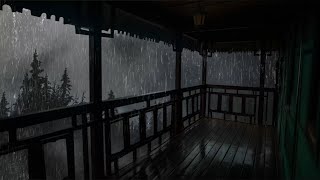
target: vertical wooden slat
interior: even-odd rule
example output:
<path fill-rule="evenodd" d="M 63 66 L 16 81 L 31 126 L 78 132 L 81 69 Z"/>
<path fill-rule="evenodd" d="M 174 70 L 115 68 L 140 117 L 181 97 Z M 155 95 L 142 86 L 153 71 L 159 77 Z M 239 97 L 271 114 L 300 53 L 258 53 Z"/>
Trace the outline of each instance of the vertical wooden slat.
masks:
<path fill-rule="evenodd" d="M 222 95 L 220 94 L 218 94 L 218 98 L 217 107 L 217 111 L 221 111 L 222 97 Z"/>
<path fill-rule="evenodd" d="M 200 114 L 201 117 L 205 117 L 206 109 L 206 89 L 207 85 L 206 87 L 207 81 L 206 83 L 207 79 L 207 52 L 206 50 L 204 54 L 203 52 L 202 59 L 202 86 L 200 90 L 201 95 L 201 99 Z M 208 111 L 209 113 L 209 110 Z"/>
<path fill-rule="evenodd" d="M 74 138 L 73 131 L 71 131 L 69 136 L 66 139 L 67 155 L 68 172 L 68 179 L 75 179 L 75 162 L 74 145 Z"/>
<path fill-rule="evenodd" d="M 229 95 L 229 102 L 228 106 L 229 106 L 228 110 L 231 114 L 233 111 L 233 100 L 234 96 L 233 95 Z"/>
<path fill-rule="evenodd" d="M 278 111 L 277 113 L 278 107 L 277 109 L 278 103 L 278 97 L 277 90 L 273 92 L 273 113 L 272 124 L 273 126 L 277 126 L 278 124 L 276 121 L 276 120 L 278 116 L 277 117 Z M 277 78 L 277 75 L 276 76 Z"/>
<path fill-rule="evenodd" d="M 105 126 L 105 144 L 106 160 L 106 169 L 107 175 L 110 175 L 111 173 L 111 127 L 110 120 L 109 115 L 110 117 L 108 109 L 104 112 L 106 113 L 105 116 L 106 120 L 104 124 Z"/>
<path fill-rule="evenodd" d="M 77 125 L 77 115 L 73 115 L 72 118 L 72 126 L 74 129 Z"/>
<path fill-rule="evenodd" d="M 15 143 L 17 140 L 16 132 L 17 130 L 15 127 L 14 129 L 10 129 L 8 133 L 9 133 L 9 143 Z"/>
<path fill-rule="evenodd" d="M 209 117 L 209 114 L 212 119 L 211 110 L 211 88 L 209 88 L 208 91 L 208 107 L 207 105 L 208 111 L 208 115 Z"/>
<path fill-rule="evenodd" d="M 192 101 L 192 109 L 191 107 L 192 111 L 191 111 L 193 115 L 195 112 L 195 107 L 194 109 L 195 103 L 194 98 L 198 97 L 196 96 L 192 96 L 191 103 Z"/>
<path fill-rule="evenodd" d="M 88 143 L 88 131 L 87 127 L 83 127 L 82 130 L 83 149 L 83 159 L 84 175 L 84 179 L 89 179 L 89 160 Z M 82 125 L 85 126 L 87 125 L 87 114 L 85 113 L 83 114 L 82 115 Z"/>
<path fill-rule="evenodd" d="M 151 152 L 151 142 L 149 142 L 148 145 L 148 154 L 152 153 Z"/>
<path fill-rule="evenodd" d="M 242 114 L 243 114 L 247 113 L 245 112 L 246 108 L 246 98 L 244 95 L 241 100 L 242 100 L 241 110 Z"/>
<path fill-rule="evenodd" d="M 141 141 L 145 140 L 146 136 L 146 122 L 145 115 L 145 111 L 141 111 L 140 113 L 139 120 L 140 139 Z"/>
<path fill-rule="evenodd" d="M 90 116 L 90 120 L 93 121 L 100 122 L 90 126 L 91 150 L 91 159 L 92 179 L 100 179 L 105 177 L 104 172 L 104 161 L 103 154 L 104 156 L 103 126 L 101 122 L 102 114 L 102 103 L 101 105 L 102 97 L 102 80 L 101 51 L 101 34 L 100 36 L 101 31 L 100 27 L 96 26 L 90 30 L 92 32 L 89 36 L 89 69 L 90 101 L 92 103 L 94 103 L 95 107 L 93 112 L 91 112 Z M 93 3 L 89 5 L 96 10 L 92 13 L 98 17 L 99 17 L 101 12 L 101 8 L 100 3 Z"/>
<path fill-rule="evenodd" d="M 257 96 L 255 96 L 254 101 L 254 120 L 256 123 L 256 117 L 257 117 L 256 113 L 257 103 Z"/>
<path fill-rule="evenodd" d="M 223 116 L 225 117 L 222 119 L 226 120 L 226 113 L 224 111 Z M 220 109 L 221 111 L 222 102 L 222 98 L 221 101 Z M 224 93 L 226 93 L 226 89 L 224 89 Z"/>
<path fill-rule="evenodd" d="M 269 96 L 267 95 L 270 93 L 266 92 L 267 96 L 266 94 L 266 101 L 265 114 L 265 122 L 264 120 L 265 124 L 265 125 L 269 125 L 267 124 L 268 120 L 268 100 Z"/>
<path fill-rule="evenodd" d="M 115 174 L 118 174 L 119 172 L 119 161 L 117 158 L 114 162 L 114 166 Z"/>
<path fill-rule="evenodd" d="M 175 91 L 176 89 L 175 98 L 175 114 L 174 112 L 175 117 L 173 120 L 172 124 L 173 126 L 173 134 L 177 134 L 179 132 L 183 130 L 182 111 L 182 103 L 183 95 L 181 91 L 181 73 L 182 65 L 181 67 L 182 61 L 181 63 L 182 47 L 182 33 L 177 33 L 176 36 L 176 41 L 174 45 L 175 46 L 176 58 L 175 78 Z"/>
<path fill-rule="evenodd" d="M 124 117 L 123 122 L 123 131 L 124 145 L 124 149 L 130 146 L 130 134 L 129 121 L 129 117 Z"/>
<path fill-rule="evenodd" d="M 153 117 L 154 131 L 154 135 L 157 135 L 158 133 L 158 110 L 156 107 L 153 111 Z"/>
<path fill-rule="evenodd" d="M 35 144 L 32 144 L 28 149 L 28 165 L 29 175 L 29 179 L 46 179 L 46 172 L 44 156 L 43 145 L 39 143 Z"/>
<path fill-rule="evenodd" d="M 261 52 L 260 57 L 260 84 L 259 97 L 259 101 L 258 118 L 258 124 L 261 125 L 262 125 L 263 121 L 264 103 L 264 95 L 265 75 L 265 67 L 266 53 L 264 45 L 265 45 L 265 42 L 262 42 Z"/>
<path fill-rule="evenodd" d="M 163 129 L 164 131 L 167 127 L 167 106 L 165 105 L 163 105 Z"/>
<path fill-rule="evenodd" d="M 134 149 L 133 152 L 133 162 L 136 162 L 137 158 L 137 149 Z"/>

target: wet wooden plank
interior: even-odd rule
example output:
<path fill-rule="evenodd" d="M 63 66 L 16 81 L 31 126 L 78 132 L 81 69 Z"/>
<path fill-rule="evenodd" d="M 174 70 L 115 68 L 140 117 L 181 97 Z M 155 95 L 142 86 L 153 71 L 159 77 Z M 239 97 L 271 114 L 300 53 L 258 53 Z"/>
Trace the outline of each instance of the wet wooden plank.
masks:
<path fill-rule="evenodd" d="M 230 149 L 236 138 L 242 134 L 240 133 L 243 133 L 245 128 L 243 127 L 246 125 L 242 124 L 238 124 L 238 128 L 237 130 L 232 132 L 232 135 L 227 138 L 224 142 L 222 146 L 218 152 L 215 157 L 210 164 L 208 168 L 204 171 L 202 175 L 205 177 L 217 176 L 216 175 L 216 169 L 221 165 L 223 161 L 227 156 Z"/>
<path fill-rule="evenodd" d="M 191 132 L 192 134 L 189 138 L 185 138 L 180 141 L 182 142 L 179 142 L 172 144 L 168 150 L 163 153 L 162 152 L 159 156 L 145 164 L 145 166 L 141 168 L 142 173 L 143 175 L 152 176 L 158 175 L 163 168 L 169 168 L 170 163 L 176 159 L 182 159 L 193 149 L 189 149 L 192 147 L 196 145 L 196 143 L 201 137 L 210 132 L 211 128 L 210 126 L 207 126 L 211 123 L 200 123 L 200 125 Z M 141 173 L 136 177 L 140 178 Z M 200 132 L 199 129 L 203 129 Z"/>
<path fill-rule="evenodd" d="M 209 139 L 206 142 L 202 141 L 200 143 L 197 148 L 195 148 L 194 154 L 190 154 L 175 170 L 170 173 L 170 175 L 175 176 L 181 176 L 185 174 L 186 172 L 190 171 L 190 167 L 192 169 L 196 167 L 199 162 L 207 155 L 213 146 L 221 136 L 225 129 L 231 123 L 227 123 L 215 130 L 213 128 L 214 135 Z"/>
<path fill-rule="evenodd" d="M 231 166 L 226 174 L 226 176 L 233 178 L 240 177 L 247 150 L 250 140 L 253 141 L 250 139 L 254 138 L 254 132 L 253 134 L 254 128 L 254 126 L 250 126 L 250 132 L 247 134 L 246 134 L 241 143 L 234 158 Z"/>
<path fill-rule="evenodd" d="M 256 145 L 256 150 L 254 163 L 253 176 L 255 178 L 260 178 L 264 177 L 265 158 L 265 151 L 266 133 L 266 128 L 260 127 L 258 127 L 259 131 L 258 136 L 259 137 L 258 141 Z"/>
<path fill-rule="evenodd" d="M 259 130 L 257 126 L 254 127 L 253 137 L 250 142 L 247 149 L 245 157 L 242 168 L 242 171 L 240 177 L 243 178 L 248 178 L 252 176 L 252 172 L 254 168 L 253 169 L 254 164 L 256 149 L 256 145 L 258 144 L 259 138 Z"/>
<path fill-rule="evenodd" d="M 208 168 L 211 163 L 216 156 L 218 152 L 226 140 L 230 138 L 230 136 L 233 136 L 239 127 L 239 124 L 233 123 L 231 123 L 231 126 L 225 130 L 225 131 L 223 135 L 213 147 L 205 159 L 203 159 L 195 170 L 192 176 L 197 177 L 201 176 L 206 169 L 207 168 Z"/>
<path fill-rule="evenodd" d="M 199 124 L 198 122 L 188 129 L 188 130 L 181 133 L 176 136 L 168 142 L 162 145 L 151 152 L 151 154 L 144 157 L 138 158 L 137 162 L 131 164 L 123 170 L 125 172 L 120 172 L 119 174 L 122 179 L 129 179 L 135 176 L 142 169 L 140 168 L 145 168 L 146 164 L 150 163 L 150 162 L 161 154 L 165 152 L 162 151 L 169 151 L 173 149 L 179 148 L 179 146 L 182 146 L 185 141 L 192 139 L 192 137 L 194 137 L 197 132 L 195 131 L 191 131 L 195 128 L 203 128 L 205 127 L 205 123 L 203 123 Z M 207 119 L 203 119 L 203 121 L 207 121 Z"/>
<path fill-rule="evenodd" d="M 187 162 L 191 160 L 195 157 L 197 151 L 199 151 L 199 147 L 198 145 L 202 142 L 200 141 L 205 142 L 209 140 L 216 132 L 216 130 L 221 122 L 220 122 L 216 124 L 214 128 L 208 124 L 209 130 L 208 132 L 201 131 L 203 130 L 201 129 L 196 130 L 202 132 L 196 140 L 192 141 L 192 144 L 184 147 L 184 149 L 176 154 L 171 154 L 171 153 L 166 156 L 166 159 L 162 159 L 162 161 L 168 162 L 167 166 L 163 166 L 158 169 L 158 174 L 154 174 L 150 177 L 152 178 L 156 176 L 162 177 L 166 177 L 170 175 L 169 174 L 175 170 L 175 168 L 185 160 Z"/>
<path fill-rule="evenodd" d="M 265 160 L 264 175 L 267 179 L 271 179 L 276 177 L 275 172 L 276 174 L 276 165 L 275 163 L 276 159 L 274 149 L 274 140 L 273 136 L 274 132 L 272 128 L 271 127 L 267 127 L 266 130 L 266 135 L 265 152 Z"/>
<path fill-rule="evenodd" d="M 213 119 L 207 120 L 202 119 L 199 123 L 199 125 L 192 128 L 189 132 L 178 136 L 168 143 L 153 151 L 151 155 L 133 168 L 125 175 L 120 178 L 123 179 L 165 179 L 169 178 L 190 179 L 207 178 L 252 178 L 278 178 L 276 166 L 277 162 L 276 155 L 276 149 L 274 139 L 274 127 L 260 127 L 248 124 Z"/>
<path fill-rule="evenodd" d="M 246 138 L 244 137 L 249 135 L 251 128 L 246 126 L 243 126 L 241 130 L 241 134 L 240 134 L 237 136 L 235 138 L 225 157 L 218 167 L 214 168 L 212 172 L 217 177 L 224 177 L 227 172 L 232 164 L 234 158 L 237 152 L 241 142 Z"/>

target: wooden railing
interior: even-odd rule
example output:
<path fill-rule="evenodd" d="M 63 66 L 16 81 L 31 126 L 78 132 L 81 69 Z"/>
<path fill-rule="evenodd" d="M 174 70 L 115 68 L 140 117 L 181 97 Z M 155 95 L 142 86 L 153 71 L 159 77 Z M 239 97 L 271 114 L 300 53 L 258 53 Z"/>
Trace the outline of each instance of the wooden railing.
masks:
<path fill-rule="evenodd" d="M 67 178 L 73 179 L 79 176 L 89 180 L 92 166 L 90 158 L 95 151 L 92 147 L 92 134 L 95 126 L 103 127 L 103 133 L 95 134 L 93 138 L 103 138 L 102 146 L 104 154 L 99 154 L 104 164 L 105 175 L 121 174 L 122 170 L 149 155 L 155 149 L 159 147 L 175 135 L 173 130 L 177 124 L 175 113 L 177 102 L 181 100 L 182 107 L 182 117 L 178 118 L 186 129 L 205 115 L 201 113 L 201 107 L 206 107 L 206 116 L 228 120 L 247 122 L 252 124 L 257 123 L 259 100 L 260 88 L 252 88 L 232 86 L 205 85 L 181 89 L 179 92 L 175 90 L 150 94 L 139 96 L 105 101 L 98 105 L 89 103 L 84 105 L 59 109 L 0 120 L 0 135 L 5 142 L 0 142 L 0 156 L 27 149 L 29 179 L 46 179 L 46 167 L 44 145 L 64 140 L 67 156 L 67 165 L 68 173 Z M 271 88 L 264 88 L 264 94 L 265 102 L 263 118 L 263 125 L 275 125 L 274 118 L 275 113 L 274 106 L 276 102 L 275 90 Z M 74 152 L 81 153 L 82 170 L 77 170 L 75 163 L 76 157 Z M 205 95 L 207 100 L 206 104 L 200 101 Z M 81 148 L 74 146 L 78 143 L 82 144 Z"/>
<path fill-rule="evenodd" d="M 261 89 L 257 87 L 247 87 L 233 86 L 211 85 L 207 85 L 207 116 L 213 118 L 222 119 L 226 120 L 239 121 L 252 124 L 258 124 L 258 109 L 261 104 L 259 102 L 260 91 Z M 275 126 L 276 105 L 277 101 L 277 96 L 275 92 L 275 88 L 263 88 L 264 93 L 263 95 L 264 101 L 262 119 L 262 125 L 270 125 Z"/>
<path fill-rule="evenodd" d="M 94 126 L 98 126 L 103 127 L 103 133 L 99 134 L 104 141 L 104 154 L 99 155 L 105 163 L 105 167 L 106 175 L 118 174 L 120 169 L 137 160 L 149 155 L 152 150 L 167 141 L 173 135 L 171 131 L 174 127 L 175 102 L 177 101 L 176 95 L 183 93 L 182 102 L 183 115 L 182 119 L 186 128 L 195 122 L 200 119 L 200 89 L 205 86 L 194 86 L 196 87 L 185 88 L 178 92 L 175 90 L 134 97 L 111 100 L 102 102 L 98 108 L 96 104 L 89 104 L 53 110 L 15 117 L 0 120 L 0 135 L 5 142 L 0 142 L 0 156 L 5 155 L 22 150 L 27 150 L 29 179 L 46 179 L 46 165 L 44 151 L 44 145 L 64 139 L 67 156 L 67 164 L 68 174 L 66 178 L 73 179 L 80 176 L 86 179 L 90 179 L 90 168 L 92 168 L 90 159 L 93 149 L 90 149 L 90 137 Z M 80 173 L 76 170 L 75 159 L 75 152 L 81 152 L 83 169 Z M 75 147 L 75 141 L 81 143 L 83 147 L 76 149 Z M 81 134 L 81 138 L 76 139 L 75 134 Z M 42 132 L 38 130 L 45 129 Z"/>

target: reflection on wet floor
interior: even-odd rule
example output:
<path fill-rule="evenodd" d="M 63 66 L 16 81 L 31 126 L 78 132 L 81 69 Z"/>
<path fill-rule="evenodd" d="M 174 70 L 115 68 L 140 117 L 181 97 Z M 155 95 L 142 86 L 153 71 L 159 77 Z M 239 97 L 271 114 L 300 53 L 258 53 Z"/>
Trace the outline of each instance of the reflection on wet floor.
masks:
<path fill-rule="evenodd" d="M 261 178 L 265 177 L 270 178 L 278 178 L 277 170 L 276 149 L 275 150 L 273 127 L 260 127 L 256 125 L 252 125 L 243 123 L 210 119 L 200 120 L 193 129 L 179 136 L 170 142 L 167 147 L 156 152 L 144 161 L 125 173 L 118 175 L 122 178 L 129 178 L 138 179 L 142 178 L 155 179 L 169 178 L 168 177 L 193 179 L 202 178 Z"/>

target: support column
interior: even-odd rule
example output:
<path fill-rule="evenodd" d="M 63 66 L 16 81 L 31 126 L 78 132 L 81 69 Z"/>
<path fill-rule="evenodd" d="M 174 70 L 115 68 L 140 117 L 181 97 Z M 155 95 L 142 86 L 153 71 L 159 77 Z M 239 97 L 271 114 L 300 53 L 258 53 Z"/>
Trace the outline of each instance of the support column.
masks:
<path fill-rule="evenodd" d="M 202 80 L 201 97 L 201 109 L 200 111 L 202 119 L 204 116 L 205 118 L 206 108 L 206 90 L 207 86 L 206 88 L 207 81 L 206 83 L 207 75 L 207 53 L 205 53 L 202 57 Z"/>
<path fill-rule="evenodd" d="M 258 119 L 258 123 L 259 125 L 263 125 L 263 121 L 264 105 L 264 97 L 265 75 L 265 63 L 266 57 L 265 42 L 262 42 L 261 45 L 260 63 L 260 76 L 259 99 Z"/>
<path fill-rule="evenodd" d="M 99 123 L 95 123 L 90 129 L 91 141 L 91 159 L 92 175 L 93 179 L 99 179 L 104 178 L 104 165 L 103 132 L 103 128 L 101 120 L 102 116 L 102 110 L 101 106 L 102 98 L 102 78 L 101 55 L 101 37 L 99 28 L 95 28 L 89 37 L 89 63 L 90 85 L 90 102 L 94 104 L 94 111 L 91 115 L 91 121 L 99 121 Z"/>
<path fill-rule="evenodd" d="M 183 130 L 182 111 L 182 102 L 183 94 L 181 91 L 181 67 L 182 61 L 181 63 L 182 47 L 182 36 L 181 34 L 177 34 L 176 39 L 174 51 L 176 52 L 176 60 L 175 79 L 175 88 L 176 92 L 175 97 L 175 107 L 174 112 L 175 110 L 173 134 L 174 135 Z"/>

